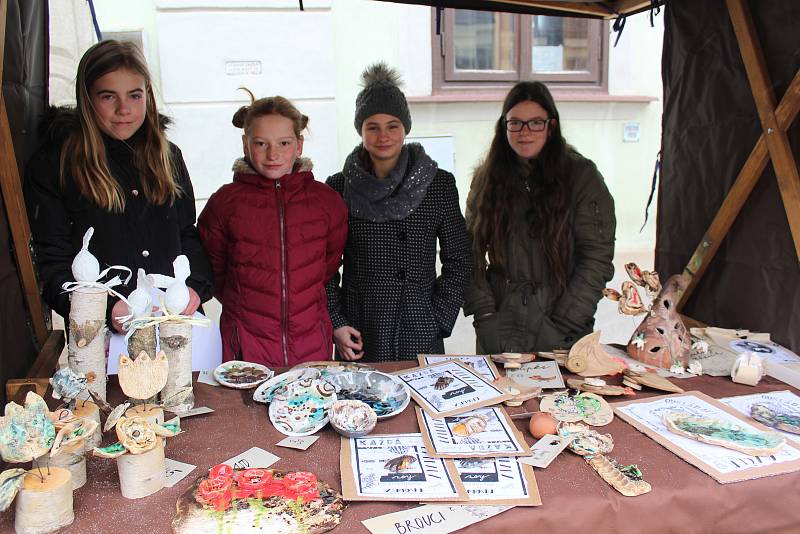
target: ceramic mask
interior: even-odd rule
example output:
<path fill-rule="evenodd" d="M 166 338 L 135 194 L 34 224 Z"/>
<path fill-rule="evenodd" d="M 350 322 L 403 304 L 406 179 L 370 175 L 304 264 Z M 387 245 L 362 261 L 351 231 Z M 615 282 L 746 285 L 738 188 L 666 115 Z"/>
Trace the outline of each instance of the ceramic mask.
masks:
<path fill-rule="evenodd" d="M 86 232 L 83 238 L 83 245 L 80 251 L 78 252 L 73 260 L 71 270 L 76 281 L 81 282 L 94 282 L 99 278 L 100 272 L 100 268 L 99 263 L 96 257 L 90 253 L 88 249 L 91 238 L 94 232 L 93 227 L 90 227 Z"/>
<path fill-rule="evenodd" d="M 177 315 L 183 312 L 189 302 L 190 298 L 189 291 L 186 282 L 190 274 L 190 267 L 188 258 L 184 255 L 180 255 L 173 261 L 173 268 L 175 276 L 172 284 L 166 289 L 165 304 L 168 312 L 173 315 Z"/>
<path fill-rule="evenodd" d="M 673 275 L 667 282 L 658 296 L 654 301 L 649 313 L 635 331 L 627 346 L 627 352 L 633 358 L 644 363 L 668 369 L 675 363 L 680 363 L 684 368 L 687 364 L 690 356 L 691 346 L 691 337 L 680 316 L 676 307 L 679 298 L 688 285 L 688 277 L 681 275 Z"/>

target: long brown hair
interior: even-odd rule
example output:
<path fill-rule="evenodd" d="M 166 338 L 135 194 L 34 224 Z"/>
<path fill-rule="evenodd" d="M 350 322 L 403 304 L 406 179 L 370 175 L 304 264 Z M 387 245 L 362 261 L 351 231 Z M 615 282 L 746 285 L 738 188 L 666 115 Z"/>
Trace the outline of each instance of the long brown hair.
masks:
<path fill-rule="evenodd" d="M 60 155 L 60 175 L 62 182 L 67 170 L 82 195 L 107 211 L 122 212 L 125 207 L 125 196 L 119 184 L 110 172 L 106 155 L 106 150 L 91 99 L 90 91 L 93 84 L 104 75 L 120 69 L 126 69 L 143 77 L 145 82 L 146 104 L 146 114 L 144 124 L 136 134 L 137 140 L 131 147 L 134 153 L 134 164 L 140 175 L 142 192 L 149 202 L 158 205 L 173 201 L 180 191 L 174 177 L 174 169 L 169 144 L 161 127 L 150 76 L 146 63 L 140 51 L 133 43 L 108 40 L 99 42 L 87 50 L 79 62 L 76 83 L 77 113 L 80 127 L 71 132 L 66 139 Z"/>
<path fill-rule="evenodd" d="M 239 87 L 250 96 L 251 104 L 241 107 L 237 110 L 232 118 L 232 124 L 238 128 L 244 129 L 246 136 L 249 132 L 249 128 L 253 120 L 261 116 L 274 115 L 279 115 L 290 120 L 293 125 L 293 130 L 295 135 L 298 139 L 302 137 L 302 132 L 307 126 L 309 118 L 298 110 L 291 101 L 284 97 L 280 96 L 276 96 L 256 99 L 253 93 L 247 88 Z"/>
<path fill-rule="evenodd" d="M 532 205 L 526 214 L 530 236 L 539 240 L 554 284 L 562 290 L 566 287 L 569 275 L 568 268 L 572 251 L 572 234 L 569 222 L 569 205 L 571 186 L 568 171 L 569 152 L 573 149 L 566 143 L 561 132 L 559 116 L 552 96 L 546 86 L 540 82 L 520 82 L 512 88 L 505 100 L 495 127 L 495 134 L 487 156 L 475 171 L 467 204 L 468 226 L 472 239 L 474 270 L 477 276 L 484 277 L 488 265 L 506 274 L 506 249 L 512 232 L 510 207 L 516 204 L 514 197 L 519 196 L 519 188 L 514 186 L 514 181 L 528 180 Z M 507 141 L 505 118 L 511 108 L 523 101 L 536 102 L 546 111 L 549 119 L 548 130 L 549 136 L 540 154 L 534 160 L 522 161 Z"/>

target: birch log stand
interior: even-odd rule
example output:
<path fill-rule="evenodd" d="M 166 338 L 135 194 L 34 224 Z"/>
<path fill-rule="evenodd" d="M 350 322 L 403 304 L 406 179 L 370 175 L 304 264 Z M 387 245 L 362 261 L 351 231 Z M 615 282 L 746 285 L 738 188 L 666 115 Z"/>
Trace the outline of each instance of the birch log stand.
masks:
<path fill-rule="evenodd" d="M 164 440 L 159 437 L 157 445 L 153 449 L 141 454 L 125 454 L 116 458 L 120 483 L 121 492 L 124 497 L 130 499 L 136 499 L 148 496 L 160 490 L 165 486 L 166 471 L 164 445 Z"/>
<path fill-rule="evenodd" d="M 74 519 L 72 477 L 71 473 L 66 469 L 58 467 L 49 467 L 49 475 L 47 470 L 41 470 L 45 478 L 40 478 L 39 469 L 30 471 L 24 477 L 23 483 L 16 498 L 15 529 L 18 534 L 36 534 L 52 532 L 71 524 Z"/>
<path fill-rule="evenodd" d="M 75 373 L 83 373 L 89 380 L 88 387 L 102 399 L 106 401 L 106 384 L 107 380 L 106 361 L 106 351 L 107 329 L 105 325 L 107 302 L 107 293 L 105 289 L 91 288 L 82 288 L 72 291 L 70 296 L 71 300 L 69 319 L 70 337 L 68 347 L 68 365 Z M 83 392 L 82 396 L 88 399 L 88 392 Z"/>
<path fill-rule="evenodd" d="M 192 381 L 192 325 L 178 321 L 166 321 L 159 326 L 159 333 L 161 350 L 166 354 L 169 364 L 169 370 L 167 384 L 161 392 L 161 398 L 164 403 L 165 408 L 176 413 L 184 412 L 190 410 L 194 407 L 194 401 Z"/>

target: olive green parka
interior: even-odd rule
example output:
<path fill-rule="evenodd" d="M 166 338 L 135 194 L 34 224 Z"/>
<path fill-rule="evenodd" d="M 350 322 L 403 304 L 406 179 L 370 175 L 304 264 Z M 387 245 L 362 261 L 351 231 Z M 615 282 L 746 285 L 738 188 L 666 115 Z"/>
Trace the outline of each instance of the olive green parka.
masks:
<path fill-rule="evenodd" d="M 525 178 L 514 181 L 520 193 L 513 196 L 516 206 L 498 206 L 497 209 L 508 209 L 512 215 L 511 236 L 506 245 L 506 274 L 489 265 L 485 279 L 474 276 L 464 304 L 464 316 L 474 315 L 478 353 L 549 351 L 555 348 L 568 348 L 583 336 L 593 331 L 594 315 L 604 287 L 613 275 L 614 238 L 616 224 L 613 199 L 594 163 L 575 152 L 570 153 L 571 198 L 568 218 L 572 228 L 572 251 L 566 288 L 561 292 L 553 280 L 538 238 L 533 237 L 525 215 L 534 200 L 527 191 Z M 467 203 L 467 220 L 475 210 L 472 190 Z"/>

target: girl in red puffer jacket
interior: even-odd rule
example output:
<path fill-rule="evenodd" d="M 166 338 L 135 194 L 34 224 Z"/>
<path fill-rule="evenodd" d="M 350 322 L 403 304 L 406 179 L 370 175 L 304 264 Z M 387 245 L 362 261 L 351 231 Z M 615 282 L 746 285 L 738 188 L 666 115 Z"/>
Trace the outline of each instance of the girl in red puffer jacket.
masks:
<path fill-rule="evenodd" d="M 233 164 L 233 182 L 225 185 L 211 196 L 198 221 L 199 230 L 213 268 L 215 297 L 223 304 L 220 325 L 223 343 L 223 360 L 241 359 L 274 367 L 290 366 L 301 362 L 330 359 L 332 352 L 332 325 L 327 309 L 325 284 L 338 270 L 347 236 L 347 210 L 341 196 L 326 185 L 313 179 L 310 160 L 302 157 L 303 135 L 308 119 L 288 100 L 279 96 L 255 100 L 251 93 L 252 103 L 239 109 L 233 116 L 233 125 L 244 129 L 243 142 L 244 156 Z"/>

